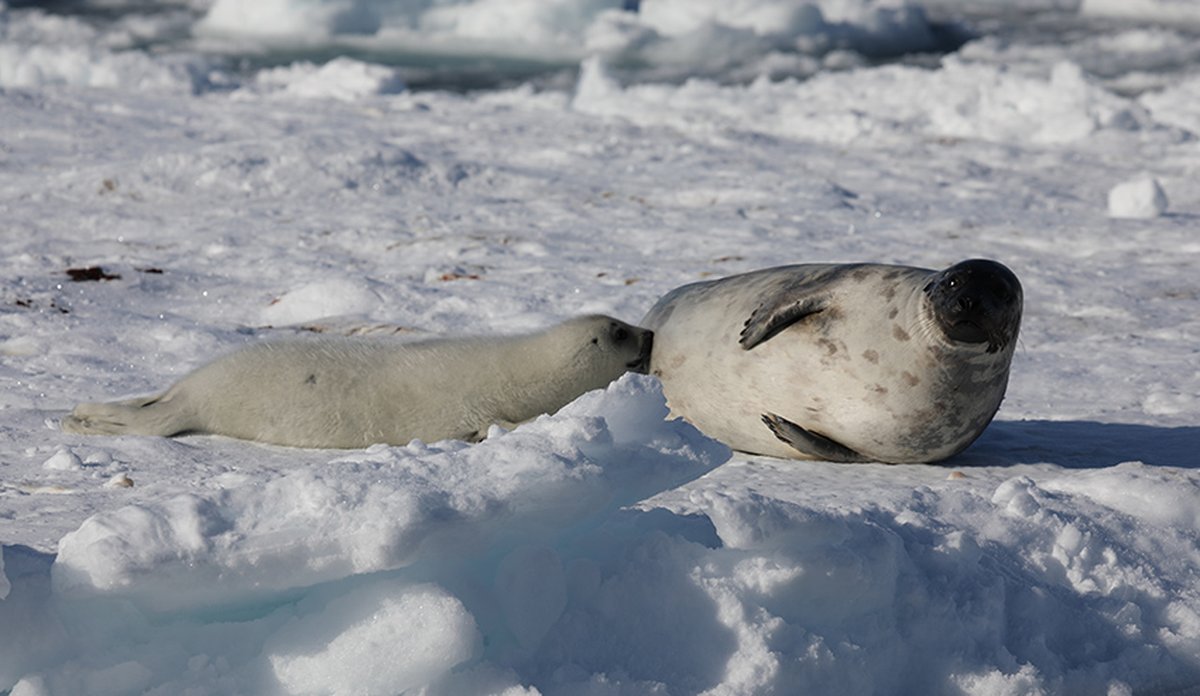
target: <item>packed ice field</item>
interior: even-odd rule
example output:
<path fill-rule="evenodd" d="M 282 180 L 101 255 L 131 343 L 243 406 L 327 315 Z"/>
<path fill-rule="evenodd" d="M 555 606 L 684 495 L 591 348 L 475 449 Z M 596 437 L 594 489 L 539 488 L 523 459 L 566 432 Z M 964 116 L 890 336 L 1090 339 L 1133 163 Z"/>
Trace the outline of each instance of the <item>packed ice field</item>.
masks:
<path fill-rule="evenodd" d="M 663 695 L 691 694 L 1200 695 L 1200 5 L 1186 0 L 967 0 L 905 5 L 885 0 L 542 1 L 224 0 L 145 4 L 82 0 L 73 4 L 0 3 L 0 657 L 0 695 L 351 694 Z M 973 256 L 1001 260 L 1022 279 L 1026 307 L 1006 400 L 986 433 L 961 455 L 935 465 L 831 464 L 735 453 L 669 414 L 657 379 L 633 374 L 511 431 L 496 427 L 481 444 L 445 441 L 351 450 L 303 450 L 200 435 L 172 438 L 67 435 L 57 425 L 75 404 L 155 393 L 212 358 L 260 341 L 318 333 L 394 339 L 529 332 L 582 313 L 605 313 L 636 324 L 661 295 L 685 283 L 786 263 L 867 261 L 941 268 Z"/>

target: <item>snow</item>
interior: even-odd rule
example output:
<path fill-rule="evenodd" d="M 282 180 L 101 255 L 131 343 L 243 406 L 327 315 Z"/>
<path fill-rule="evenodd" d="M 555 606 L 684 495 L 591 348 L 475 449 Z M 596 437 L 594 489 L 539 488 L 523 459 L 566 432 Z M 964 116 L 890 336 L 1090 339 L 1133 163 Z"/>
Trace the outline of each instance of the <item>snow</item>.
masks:
<path fill-rule="evenodd" d="M 616 2 L 211 2 L 52 13 L 31 6 L 0 9 L 0 463 L 0 694 L 422 693 L 427 694 L 1190 694 L 1200 682 L 1200 385 L 1196 218 L 1200 213 L 1200 98 L 1186 3 L 1020 2 L 1045 23 L 988 1 L 909 6 L 891 2 L 645 2 L 636 14 Z M 634 374 L 510 432 L 496 427 L 482 443 L 441 442 L 348 451 L 295 450 L 206 436 L 168 438 L 67 436 L 56 423 L 76 402 L 154 393 L 213 356 L 259 340 L 302 333 L 395 335 L 515 333 L 594 311 L 636 322 L 661 294 L 686 282 L 783 263 L 867 260 L 939 267 L 976 255 L 1000 259 L 1023 279 L 1027 309 L 1007 400 L 979 442 L 942 466 L 829 465 L 736 454 L 668 414 L 656 380 Z M 453 86 L 494 58 L 484 92 L 413 89 L 440 74 Z M 945 43 L 947 15 L 979 36 L 945 56 L 907 56 Z M 1102 16 L 1118 6 L 1138 21 Z"/>
<path fill-rule="evenodd" d="M 254 83 L 242 89 L 260 92 L 281 92 L 288 96 L 319 99 L 330 98 L 351 101 L 365 96 L 397 93 L 404 89 L 403 81 L 394 69 L 379 65 L 373 65 L 345 57 L 336 57 L 320 67 L 306 61 L 261 71 L 255 77 Z"/>
<path fill-rule="evenodd" d="M 1167 210 L 1168 202 L 1160 184 L 1153 177 L 1143 176 L 1116 185 L 1108 193 L 1108 212 L 1110 217 L 1140 219 L 1152 218 L 1163 214 Z"/>

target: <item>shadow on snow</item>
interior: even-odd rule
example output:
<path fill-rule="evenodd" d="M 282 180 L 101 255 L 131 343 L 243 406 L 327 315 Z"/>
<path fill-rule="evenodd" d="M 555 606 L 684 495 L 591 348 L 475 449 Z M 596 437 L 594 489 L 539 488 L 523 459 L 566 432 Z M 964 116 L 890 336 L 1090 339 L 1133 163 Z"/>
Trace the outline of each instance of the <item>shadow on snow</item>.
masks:
<path fill-rule="evenodd" d="M 1200 427 L 1190 426 L 1168 427 L 1138 424 L 1071 421 L 1021 420 L 1023 421 L 994 421 L 972 447 L 950 461 L 957 466 L 1002 466 L 1018 464 L 1050 463 L 1069 468 L 1102 468 L 1136 460 L 1149 465 L 1200 469 Z"/>

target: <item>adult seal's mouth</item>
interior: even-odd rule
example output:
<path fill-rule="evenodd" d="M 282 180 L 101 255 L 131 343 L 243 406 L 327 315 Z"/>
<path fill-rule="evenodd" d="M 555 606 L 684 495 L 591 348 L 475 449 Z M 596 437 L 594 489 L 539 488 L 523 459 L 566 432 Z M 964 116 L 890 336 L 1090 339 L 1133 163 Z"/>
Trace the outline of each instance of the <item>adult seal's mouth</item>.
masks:
<path fill-rule="evenodd" d="M 968 320 L 964 320 L 955 323 L 945 328 L 945 332 L 950 339 L 958 342 L 971 343 L 977 343 L 992 342 L 989 334 L 983 327 L 973 321 Z"/>
<path fill-rule="evenodd" d="M 1023 299 L 1020 282 L 1012 271 L 998 262 L 982 259 L 974 259 L 959 263 L 937 274 L 924 288 L 933 307 L 934 315 L 941 330 L 950 341 L 966 344 L 986 344 L 988 352 L 992 353 L 1004 349 L 1015 341 L 1020 323 Z"/>

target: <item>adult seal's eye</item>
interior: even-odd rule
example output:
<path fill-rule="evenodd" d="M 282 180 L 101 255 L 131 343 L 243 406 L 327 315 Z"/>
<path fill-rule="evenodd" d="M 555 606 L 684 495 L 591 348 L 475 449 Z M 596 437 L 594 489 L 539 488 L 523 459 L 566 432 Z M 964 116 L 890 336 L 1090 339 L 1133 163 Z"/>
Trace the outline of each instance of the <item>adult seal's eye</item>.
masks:
<path fill-rule="evenodd" d="M 630 335 L 627 329 L 623 327 L 617 327 L 614 332 L 613 335 L 614 340 L 619 343 L 626 341 Z"/>

